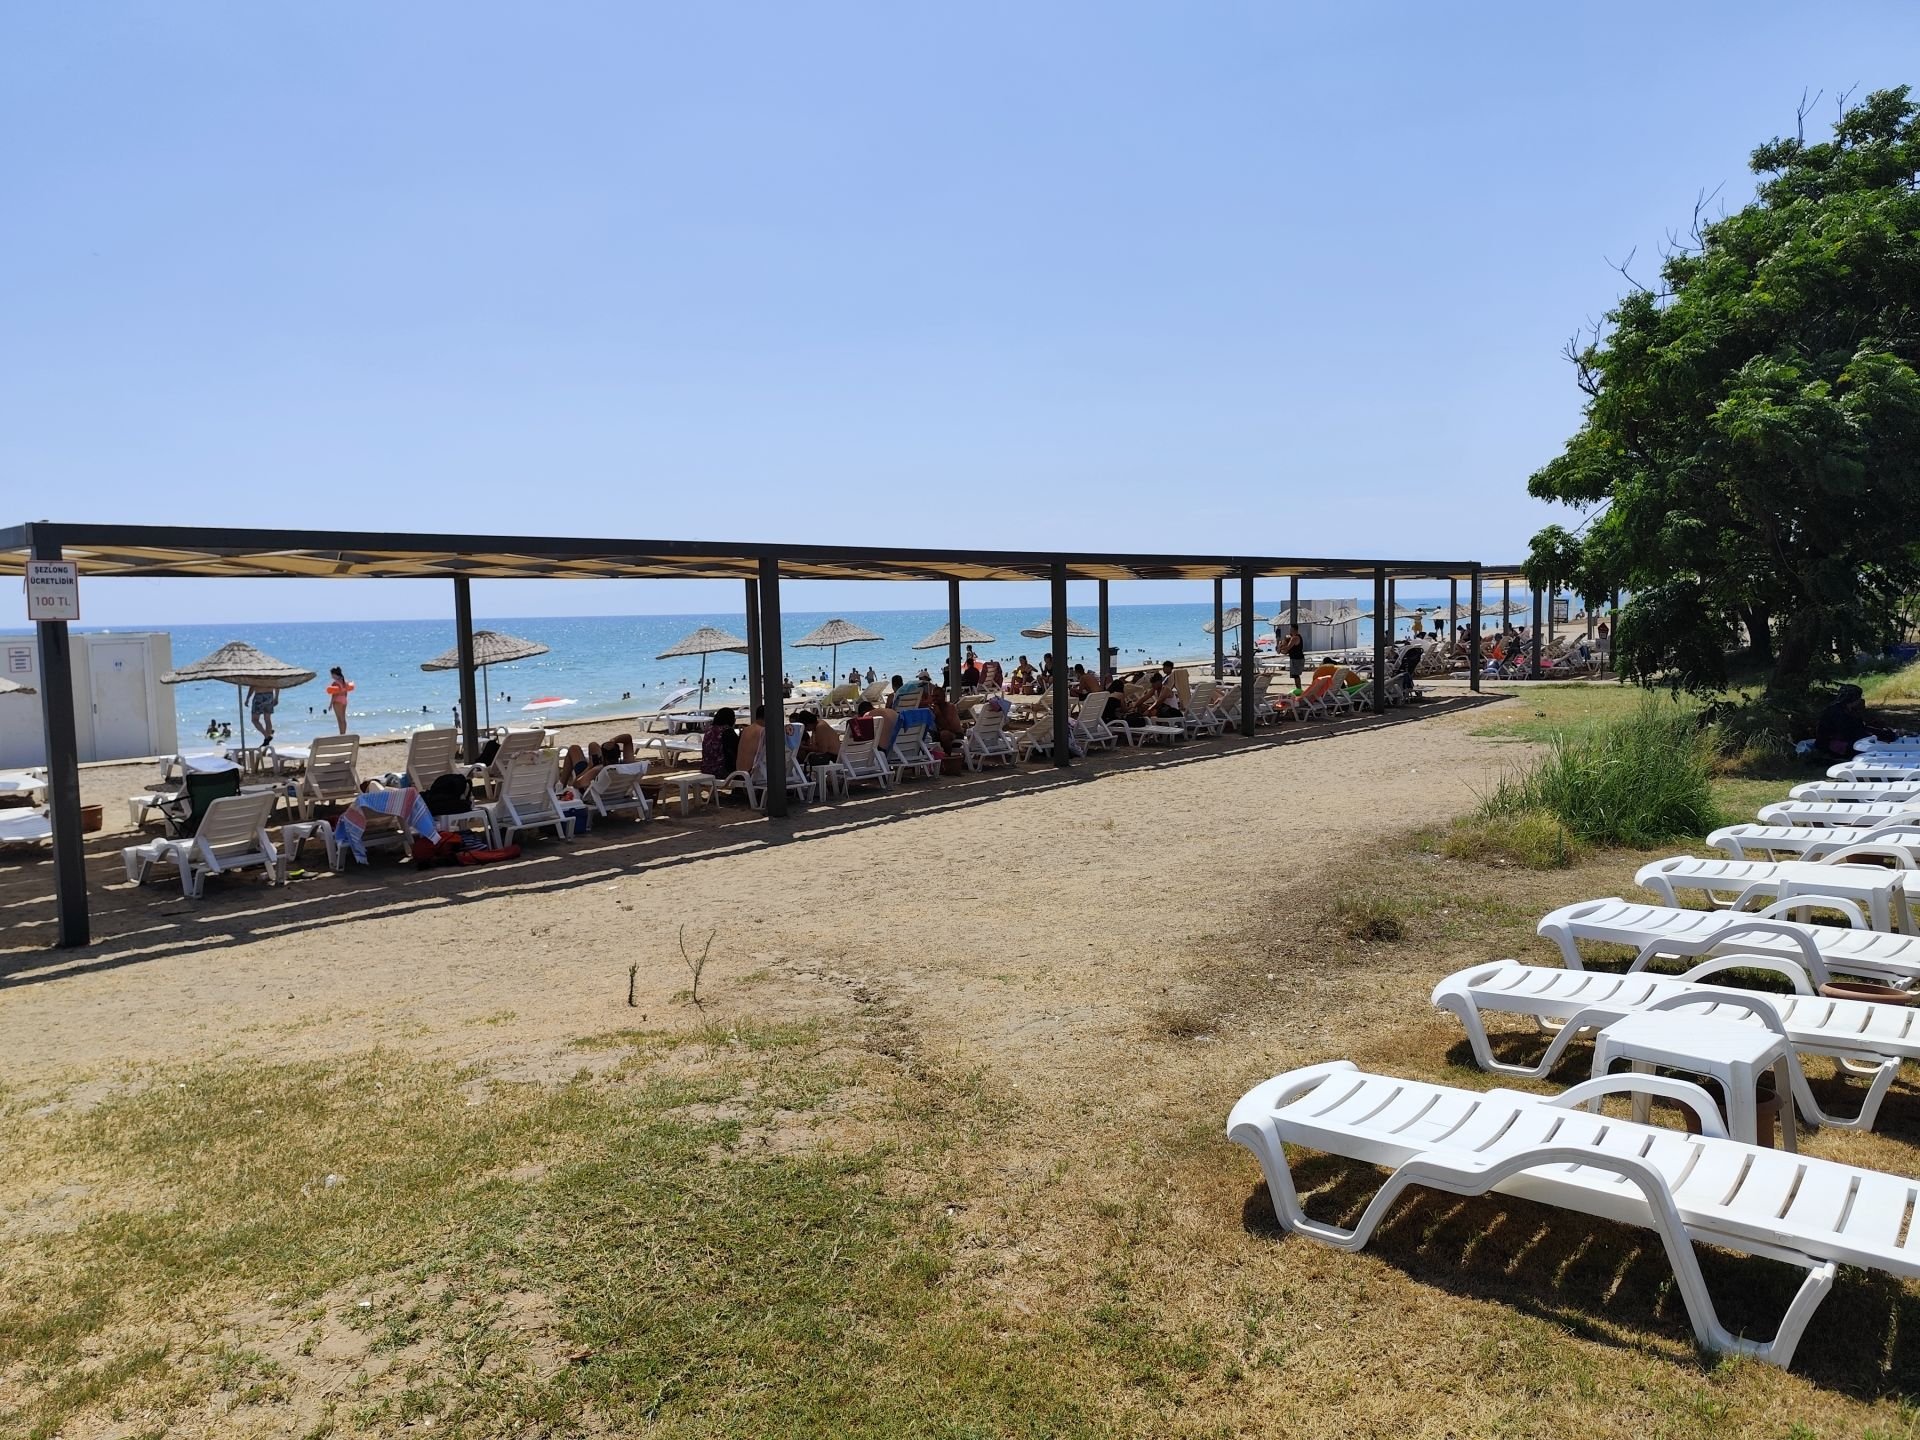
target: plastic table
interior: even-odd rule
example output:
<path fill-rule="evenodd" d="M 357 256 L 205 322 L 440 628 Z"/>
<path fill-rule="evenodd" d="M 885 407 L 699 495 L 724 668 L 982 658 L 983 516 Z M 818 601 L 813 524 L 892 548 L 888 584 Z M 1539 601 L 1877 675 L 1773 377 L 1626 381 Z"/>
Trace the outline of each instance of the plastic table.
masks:
<path fill-rule="evenodd" d="M 1787 1039 L 1761 1024 L 1671 1010 L 1632 1014 L 1601 1029 L 1595 1037 L 1592 1074 L 1596 1078 L 1606 1075 L 1615 1061 L 1627 1060 L 1635 1071 L 1645 1073 L 1662 1066 L 1718 1080 L 1725 1097 L 1727 1127 L 1732 1138 L 1757 1144 L 1756 1079 L 1762 1070 L 1773 1069 L 1780 1110 L 1782 1145 L 1788 1151 L 1798 1150 L 1791 1076 L 1791 1049 Z M 1634 1120 L 1644 1123 L 1648 1119 L 1649 1096 L 1634 1096 Z"/>

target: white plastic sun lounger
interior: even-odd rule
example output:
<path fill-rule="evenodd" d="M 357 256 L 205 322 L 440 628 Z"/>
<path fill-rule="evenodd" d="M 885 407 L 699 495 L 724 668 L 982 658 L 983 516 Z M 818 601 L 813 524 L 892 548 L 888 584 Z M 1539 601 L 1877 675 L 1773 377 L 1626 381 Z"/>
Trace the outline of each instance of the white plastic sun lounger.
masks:
<path fill-rule="evenodd" d="M 14 811 L 0 816 L 0 847 L 33 846 L 51 843 L 52 827 L 49 817 L 42 809 Z"/>
<path fill-rule="evenodd" d="M 860 783 L 876 783 L 883 792 L 892 788 L 893 774 L 884 756 L 879 752 L 875 741 L 845 740 L 842 745 L 837 762 L 846 770 L 845 780 L 850 785 Z"/>
<path fill-rule="evenodd" d="M 1797 783 L 1788 792 L 1788 799 L 1834 803 L 1873 803 L 1905 800 L 1920 803 L 1920 779 L 1880 780 L 1830 779 Z"/>
<path fill-rule="evenodd" d="M 970 770 L 980 771 L 987 762 L 993 760 L 1015 761 L 1018 757 L 1015 743 L 1006 730 L 1006 713 L 1003 709 L 982 707 L 976 710 L 973 723 L 964 736 L 962 749 L 964 761 Z"/>
<path fill-rule="evenodd" d="M 1042 710 L 1034 713 L 1030 726 L 1020 733 L 1015 743 L 1017 759 L 1025 761 L 1037 756 L 1051 755 L 1054 741 L 1053 717 L 1050 711 Z"/>
<path fill-rule="evenodd" d="M 1090 751 L 1096 747 L 1114 748 L 1117 739 L 1116 734 L 1104 719 L 1111 697 L 1109 692 L 1101 691 L 1082 701 L 1078 713 L 1071 719 L 1071 733 L 1079 739 L 1083 747 Z"/>
<path fill-rule="evenodd" d="M 264 867 L 270 884 L 287 882 L 287 864 L 266 829 L 279 794 L 269 791 L 220 796 L 209 803 L 192 838 L 160 838 L 122 849 L 122 859 L 129 882 L 143 885 L 152 869 L 159 864 L 175 865 L 186 898 L 201 898 L 207 876 L 255 866 Z"/>
<path fill-rule="evenodd" d="M 1836 763 L 1828 767 L 1826 773 L 1829 779 L 1854 782 L 1865 781 L 1920 781 L 1920 751 L 1901 754 L 1885 754 Z"/>
<path fill-rule="evenodd" d="M 1794 1099 L 1799 1113 L 1814 1124 L 1869 1130 L 1902 1061 L 1920 1060 L 1920 1008 L 1818 996 L 1798 966 L 1756 956 L 1736 955 L 1705 961 L 1677 977 L 1576 971 L 1502 960 L 1469 967 L 1443 979 L 1432 992 L 1432 1004 L 1455 1015 L 1465 1028 L 1477 1062 L 1488 1071 L 1536 1079 L 1547 1077 L 1573 1038 L 1635 1013 L 1682 1008 L 1692 1014 L 1764 1024 L 1787 1038 L 1797 1052 L 1829 1056 L 1870 1083 L 1858 1113 L 1849 1119 L 1829 1114 L 1817 1103 L 1796 1060 L 1792 1070 Z M 1504 1062 L 1494 1056 L 1482 1019 L 1487 1012 L 1528 1017 L 1557 1032 L 1533 1065 Z M 1707 977 L 1735 969 L 1772 971 L 1794 984 L 1793 995 L 1762 993 L 1703 983 Z"/>
<path fill-rule="evenodd" d="M 1833 861 L 1860 856 L 1901 854 L 1920 867 L 1920 818 L 1910 822 L 1897 820 L 1874 826 L 1772 826 L 1748 823 L 1718 829 L 1707 835 L 1707 844 L 1736 858 L 1797 858 L 1819 861 Z"/>
<path fill-rule="evenodd" d="M 574 829 L 572 816 L 562 807 L 555 786 L 555 763 L 537 750 L 516 752 L 507 762 L 500 779 L 500 798 L 477 806 L 480 813 L 486 816 L 496 844 L 505 846 L 521 831 L 550 829 L 563 841 L 571 841 Z"/>
<path fill-rule="evenodd" d="M 650 801 L 641 786 L 651 766 L 648 760 L 601 766 L 582 792 L 582 797 L 599 816 L 608 817 L 615 813 L 630 812 L 645 820 L 651 817 Z"/>
<path fill-rule="evenodd" d="M 1840 802 L 1816 800 L 1785 800 L 1762 806 L 1755 816 L 1762 825 L 1789 826 L 1874 826 L 1903 821 L 1920 828 L 1920 801 Z"/>
<path fill-rule="evenodd" d="M 1685 959 L 1741 952 L 1799 964 L 1815 987 L 1827 984 L 1837 972 L 1908 990 L 1920 979 L 1920 938 L 1865 929 L 1858 907 L 1839 897 L 1799 896 L 1756 913 L 1691 910 L 1605 898 L 1576 903 L 1551 912 L 1538 923 L 1537 932 L 1557 945 L 1568 968 L 1585 969 L 1578 947 L 1581 942 L 1622 944 L 1639 950 L 1628 971 L 1640 972 L 1655 958 Z M 1859 923 L 1856 928 L 1841 928 L 1776 918 L 1775 912 L 1811 903 L 1837 910 Z"/>
<path fill-rule="evenodd" d="M 297 789 L 296 799 L 302 819 L 311 819 L 315 804 L 336 803 L 350 806 L 359 796 L 361 781 L 357 768 L 360 738 L 356 733 L 318 737 L 310 742 L 308 759 Z"/>
<path fill-rule="evenodd" d="M 1226 1134 L 1258 1159 L 1282 1228 L 1348 1251 L 1361 1250 L 1404 1191 L 1415 1186 L 1457 1195 L 1500 1193 L 1655 1231 L 1661 1240 L 1701 1346 L 1787 1366 L 1814 1312 L 1832 1286 L 1837 1266 L 1844 1263 L 1903 1277 L 1920 1277 L 1920 1224 L 1907 1223 L 1920 1197 L 1920 1183 L 1875 1171 L 1731 1141 L 1708 1094 L 1692 1083 L 1655 1075 L 1623 1074 L 1587 1082 L 1551 1099 L 1498 1088 L 1484 1093 L 1366 1073 L 1344 1061 L 1282 1073 L 1254 1088 L 1232 1108 Z M 1720 1323 L 1693 1248 L 1695 1241 L 1800 1266 L 1808 1273 L 1770 1342 L 1735 1336 Z M 1289 1144 L 1392 1169 L 1392 1173 L 1351 1229 L 1308 1218 L 1299 1202 L 1284 1147 Z M 1615 1119 L 1578 1108 L 1608 1094 L 1636 1092 L 1680 1101 L 1699 1115 L 1702 1135 Z"/>
<path fill-rule="evenodd" d="M 1699 893 L 1715 908 L 1743 911 L 1799 894 L 1842 897 L 1860 907 L 1872 929 L 1917 933 L 1903 880 L 1914 864 L 1903 852 L 1895 851 L 1897 869 L 1884 865 L 1797 861 L 1738 860 L 1677 856 L 1648 863 L 1636 873 L 1636 882 L 1672 906 L 1680 906 L 1679 892 Z M 1823 899 L 1811 908 L 1822 908 Z"/>
<path fill-rule="evenodd" d="M 903 725 L 896 730 L 890 753 L 881 757 L 884 764 L 890 768 L 891 776 L 902 781 L 913 778 L 935 779 L 940 773 L 940 762 L 933 754 L 930 743 L 930 730 L 925 724 Z"/>

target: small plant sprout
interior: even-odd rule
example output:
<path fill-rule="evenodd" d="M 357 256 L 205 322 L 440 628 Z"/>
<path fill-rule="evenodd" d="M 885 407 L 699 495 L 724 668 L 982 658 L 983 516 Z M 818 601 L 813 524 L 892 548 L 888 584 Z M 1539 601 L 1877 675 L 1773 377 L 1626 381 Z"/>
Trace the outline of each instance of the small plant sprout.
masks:
<path fill-rule="evenodd" d="M 710 931 L 697 958 L 688 951 L 685 935 L 686 926 L 682 925 L 679 931 L 679 946 L 683 960 L 689 970 L 692 982 L 689 999 L 697 1008 L 703 1008 L 703 1002 L 699 994 L 700 981 L 717 929 Z"/>

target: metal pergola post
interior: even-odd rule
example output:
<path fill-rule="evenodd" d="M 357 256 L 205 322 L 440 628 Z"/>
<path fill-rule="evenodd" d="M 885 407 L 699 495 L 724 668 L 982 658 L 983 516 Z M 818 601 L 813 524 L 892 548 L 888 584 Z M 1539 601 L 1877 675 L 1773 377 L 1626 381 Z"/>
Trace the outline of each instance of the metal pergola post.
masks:
<path fill-rule="evenodd" d="M 949 678 L 948 687 L 950 699 L 957 699 L 963 688 L 962 674 L 961 617 L 960 582 L 956 579 L 948 581 L 948 617 L 949 631 L 948 664 Z"/>
<path fill-rule="evenodd" d="M 1109 651 L 1111 643 L 1109 604 L 1109 581 L 1100 578 L 1097 582 L 1097 623 L 1099 652 L 1094 671 L 1103 683 L 1111 679 L 1109 667 Z"/>
<path fill-rule="evenodd" d="M 766 778 L 765 813 L 769 819 L 784 817 L 787 812 L 786 764 L 787 756 L 784 715 L 783 670 L 778 559 L 768 556 L 759 560 L 760 627 L 762 692 L 760 702 L 765 708 L 765 730 L 762 740 Z"/>
<path fill-rule="evenodd" d="M 42 718 L 47 744 L 47 790 L 52 837 L 57 914 L 57 945 L 62 948 L 77 948 L 90 943 L 89 911 L 81 824 L 76 725 L 69 633 L 66 621 L 36 621 Z M 64 558 L 61 545 L 42 541 L 29 527 L 32 559 L 57 562 Z"/>
<path fill-rule="evenodd" d="M 1214 651 L 1214 677 L 1217 683 L 1224 681 L 1224 580 L 1217 576 L 1213 582 L 1213 629 Z"/>
<path fill-rule="evenodd" d="M 1255 628 L 1254 572 L 1251 567 L 1241 570 L 1240 581 L 1241 718 L 1239 727 L 1242 736 L 1252 736 L 1256 722 L 1254 682 L 1258 664 Z"/>
<path fill-rule="evenodd" d="M 1540 678 L 1541 668 L 1542 638 L 1541 634 L 1542 618 L 1542 593 L 1537 587 L 1532 590 L 1532 625 L 1530 639 L 1530 676 L 1536 680 Z"/>
<path fill-rule="evenodd" d="M 1292 628 L 1297 629 L 1300 621 L 1299 606 L 1299 580 L 1297 575 L 1289 577 L 1289 623 Z"/>
<path fill-rule="evenodd" d="M 1374 571 L 1374 593 L 1375 625 L 1374 629 L 1372 691 L 1373 708 L 1376 714 L 1384 714 L 1387 709 L 1386 689 L 1387 633 L 1381 622 L 1381 615 L 1390 613 L 1392 587 L 1383 566 Z"/>
<path fill-rule="evenodd" d="M 1050 584 L 1053 682 L 1052 707 L 1054 764 L 1063 768 L 1070 765 L 1069 745 L 1071 720 L 1067 650 L 1067 566 L 1060 561 L 1051 566 Z"/>
<path fill-rule="evenodd" d="M 747 579 L 744 583 L 745 617 L 748 677 L 748 720 L 750 720 L 752 707 L 759 699 L 762 689 L 762 669 L 760 647 L 760 615 L 759 586 L 757 580 Z M 703 704 L 702 709 L 712 708 Z"/>
<path fill-rule="evenodd" d="M 1511 577 L 1503 577 L 1502 584 L 1501 626 L 1503 633 L 1510 622 L 1511 608 Z"/>
<path fill-rule="evenodd" d="M 1468 654 L 1470 689 L 1477 693 L 1482 689 L 1481 668 L 1481 580 L 1477 567 L 1470 575 Z"/>
<path fill-rule="evenodd" d="M 1458 597 L 1458 577 L 1449 577 L 1449 599 L 1446 626 L 1450 628 L 1454 640 L 1458 640 L 1459 623 L 1458 612 L 1459 608 Z M 1443 637 L 1446 632 L 1443 628 Z"/>
<path fill-rule="evenodd" d="M 1394 577 L 1387 580 L 1386 601 L 1384 612 L 1389 638 L 1397 637 L 1397 586 Z"/>
<path fill-rule="evenodd" d="M 463 757 L 470 763 L 474 763 L 479 747 L 470 577 L 457 575 L 454 580 L 454 600 L 459 683 L 460 733 Z"/>

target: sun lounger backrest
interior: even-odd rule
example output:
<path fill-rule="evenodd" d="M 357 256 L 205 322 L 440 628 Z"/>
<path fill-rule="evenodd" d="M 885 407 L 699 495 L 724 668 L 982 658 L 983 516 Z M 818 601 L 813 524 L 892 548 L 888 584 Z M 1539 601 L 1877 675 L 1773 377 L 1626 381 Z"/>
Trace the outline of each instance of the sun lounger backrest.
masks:
<path fill-rule="evenodd" d="M 1111 698 L 1111 692 L 1099 691 L 1085 699 L 1081 704 L 1078 719 L 1083 726 L 1095 726 L 1101 723 L 1106 715 Z"/>
<path fill-rule="evenodd" d="M 414 788 L 424 791 L 437 779 L 454 771 L 460 733 L 452 728 L 433 728 L 416 731 L 409 736 L 404 770 Z"/>
<path fill-rule="evenodd" d="M 521 819 L 553 813 L 557 810 L 557 798 L 554 788 L 554 770 L 550 761 L 537 751 L 517 753 L 509 760 L 503 773 L 502 788 L 503 799 Z"/>
<path fill-rule="evenodd" d="M 357 760 L 360 737 L 353 734 L 320 737 L 311 742 L 307 762 L 301 784 L 301 793 L 307 797 L 325 799 L 348 798 L 359 793 L 360 781 L 357 771 Z"/>
<path fill-rule="evenodd" d="M 195 843 L 207 857 L 223 860 L 260 851 L 262 832 L 270 817 L 278 796 L 272 792 L 227 795 L 210 804 L 195 836 Z"/>
<path fill-rule="evenodd" d="M 995 740 L 1004 735 L 1006 724 L 1006 714 L 996 706 L 982 706 L 976 710 L 971 733 L 979 736 L 983 740 Z"/>
<path fill-rule="evenodd" d="M 184 790 L 188 805 L 187 815 L 179 824 L 179 834 L 188 837 L 195 835 L 209 807 L 224 797 L 238 796 L 241 784 L 241 773 L 236 769 L 206 773 L 190 771 L 184 775 Z"/>

